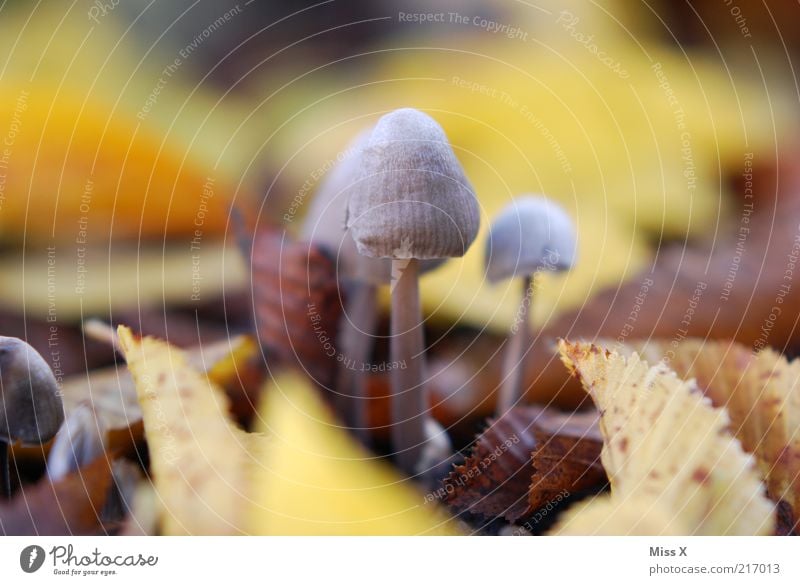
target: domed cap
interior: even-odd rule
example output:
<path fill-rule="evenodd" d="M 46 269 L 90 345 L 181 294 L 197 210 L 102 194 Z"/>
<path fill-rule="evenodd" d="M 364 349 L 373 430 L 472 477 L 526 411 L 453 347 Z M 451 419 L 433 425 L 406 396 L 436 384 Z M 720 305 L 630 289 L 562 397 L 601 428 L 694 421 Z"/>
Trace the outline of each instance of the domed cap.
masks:
<path fill-rule="evenodd" d="M 362 154 L 360 178 L 352 190 L 348 208 L 347 226 L 361 254 L 372 257 L 402 259 L 415 258 L 422 259 L 456 257 L 464 255 L 476 236 L 479 225 L 479 210 L 473 191 L 442 129 L 431 117 L 415 109 L 401 109 L 384 116 L 377 124 Z"/>
<path fill-rule="evenodd" d="M 576 234 L 572 219 L 560 206 L 543 197 L 525 196 L 516 199 L 499 214 L 492 225 L 487 240 L 485 252 L 485 263 L 487 276 L 492 283 L 516 276 L 527 276 L 541 270 L 561 271 L 570 269 L 574 265 L 576 254 Z"/>
<path fill-rule="evenodd" d="M 337 259 L 337 271 L 343 278 L 379 285 L 391 282 L 391 260 L 386 258 L 373 258 L 359 254 L 355 242 L 346 229 L 345 224 L 348 202 L 352 187 L 358 180 L 362 159 L 362 154 L 371 134 L 371 128 L 361 132 L 351 143 L 346 152 L 321 182 L 302 225 L 301 236 L 305 239 L 325 246 Z M 424 273 L 436 268 L 444 261 L 437 259 L 423 262 L 419 270 Z"/>
<path fill-rule="evenodd" d="M 0 336 L 0 439 L 8 442 L 19 441 L 25 444 L 41 444 L 53 438 L 65 418 L 57 382 L 49 366 L 38 352 L 28 344 L 17 338 Z"/>

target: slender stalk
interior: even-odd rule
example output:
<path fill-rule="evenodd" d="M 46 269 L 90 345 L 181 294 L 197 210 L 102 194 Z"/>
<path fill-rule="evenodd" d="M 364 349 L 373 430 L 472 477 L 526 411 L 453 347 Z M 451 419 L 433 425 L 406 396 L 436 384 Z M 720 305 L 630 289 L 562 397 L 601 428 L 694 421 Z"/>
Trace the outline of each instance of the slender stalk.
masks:
<path fill-rule="evenodd" d="M 391 403 L 392 425 L 391 431 L 393 446 L 399 466 L 407 473 L 413 474 L 426 442 L 424 422 L 428 412 L 424 385 L 425 375 L 425 358 L 418 283 L 419 263 L 416 259 L 392 261 L 393 285 L 391 307 L 391 341 L 390 345 L 392 394 Z"/>
<path fill-rule="evenodd" d="M 524 362 L 523 357 L 526 350 L 530 345 L 532 337 L 530 326 L 529 313 L 533 298 L 533 276 L 528 276 L 523 281 L 523 295 L 517 315 L 517 322 L 511 333 L 505 355 L 503 372 L 504 376 L 500 391 L 496 408 L 497 417 L 501 416 L 516 404 L 523 394 L 524 376 Z"/>
<path fill-rule="evenodd" d="M 7 499 L 11 496 L 10 470 L 9 465 L 9 451 L 10 447 L 5 441 L 0 441 L 0 480 L 2 483 L 0 490 L 2 490 L 2 496 Z"/>
<path fill-rule="evenodd" d="M 353 282 L 349 288 L 345 311 L 341 318 L 339 329 L 339 343 L 342 359 L 339 364 L 335 389 L 336 394 L 334 401 L 336 410 L 349 426 L 365 441 L 368 437 L 368 422 L 369 402 L 366 392 L 366 373 L 369 369 L 369 364 L 374 344 L 374 336 L 377 326 L 377 289 L 375 285 L 361 282 Z"/>

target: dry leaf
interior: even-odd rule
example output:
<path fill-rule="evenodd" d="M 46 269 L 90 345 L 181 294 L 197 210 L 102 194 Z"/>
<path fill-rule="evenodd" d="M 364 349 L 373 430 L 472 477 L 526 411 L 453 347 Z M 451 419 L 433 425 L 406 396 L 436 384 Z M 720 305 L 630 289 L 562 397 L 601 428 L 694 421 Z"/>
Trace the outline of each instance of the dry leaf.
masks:
<path fill-rule="evenodd" d="M 537 445 L 532 455 L 533 474 L 529 491 L 529 512 L 535 511 L 554 501 L 560 501 L 559 496 L 565 497 L 591 489 L 596 490 L 607 484 L 607 477 L 601 463 L 602 436 L 597 425 L 598 417 L 596 411 L 583 414 L 575 414 L 561 419 L 546 419 L 533 427 L 534 437 Z"/>
<path fill-rule="evenodd" d="M 796 360 L 790 362 L 783 356 L 769 349 L 756 353 L 741 344 L 690 339 L 679 343 L 656 341 L 630 345 L 654 361 L 663 360 L 683 378 L 693 378 L 717 407 L 725 407 L 731 418 L 731 430 L 741 442 L 744 449 L 755 455 L 761 475 L 767 486 L 767 492 L 773 501 L 787 503 L 790 514 L 789 531 L 796 530 L 800 517 L 800 361 Z"/>
<path fill-rule="evenodd" d="M 151 459 L 151 472 L 160 505 L 161 532 L 167 534 L 287 534 L 291 533 L 394 534 L 455 533 L 452 522 L 433 508 L 424 506 L 424 497 L 402 483 L 402 478 L 361 450 L 350 436 L 337 426 L 310 386 L 298 378 L 287 378 L 270 389 L 263 413 L 270 439 L 259 433 L 248 434 L 234 425 L 230 417 L 228 402 L 221 389 L 193 367 L 185 352 L 154 339 L 135 340 L 129 329 L 120 326 L 119 337 L 137 387 Z"/>
<path fill-rule="evenodd" d="M 514 520 L 524 515 L 528 508 L 528 491 L 532 476 L 531 453 L 536 445 L 531 428 L 537 418 L 545 416 L 541 408 L 513 408 L 497 420 L 490 420 L 488 428 L 479 436 L 464 464 L 456 466 L 435 495 L 444 498 L 449 506 L 460 513 L 467 512 L 486 518 L 504 517 Z"/>
<path fill-rule="evenodd" d="M 308 373 L 320 386 L 331 387 L 336 370 L 336 336 L 343 303 L 337 283 L 335 262 L 318 245 L 293 241 L 288 234 L 272 229 L 262 229 L 255 233 L 251 255 L 253 304 L 255 308 L 259 341 L 271 357 L 279 362 Z"/>
<path fill-rule="evenodd" d="M 151 473 L 159 498 L 163 533 L 168 535 L 189 534 L 219 535 L 242 533 L 246 520 L 245 512 L 250 488 L 249 472 L 255 441 L 230 420 L 229 402 L 222 390 L 204 375 L 191 367 L 186 353 L 161 341 L 150 338 L 136 340 L 128 328 L 121 326 L 118 331 L 126 361 L 135 381 L 151 457 Z"/>
<path fill-rule="evenodd" d="M 468 512 L 488 519 L 503 517 L 512 523 L 550 503 L 589 489 L 597 489 L 606 483 L 606 477 L 599 460 L 602 440 L 596 427 L 597 413 L 566 414 L 536 407 L 513 408 L 496 421 L 490 421 L 488 428 L 479 436 L 464 464 L 457 466 L 445 480 L 439 492 L 450 506 L 459 512 Z"/>
<path fill-rule="evenodd" d="M 27 535 L 90 535 L 102 533 L 101 512 L 108 496 L 111 480 L 111 470 L 109 461 L 103 456 L 93 462 L 55 482 L 51 482 L 45 478 L 34 486 L 26 487 L 8 503 L 0 503 L 0 529 L 4 535 L 22 536 Z"/>
<path fill-rule="evenodd" d="M 765 496 L 751 457 L 743 451 L 739 442 L 728 434 L 729 421 L 726 412 L 712 407 L 694 382 L 684 382 L 662 364 L 651 368 L 635 354 L 628 359 L 590 344 L 573 344 L 561 341 L 560 350 L 566 366 L 579 377 L 601 413 L 600 428 L 604 438 L 602 461 L 611 483 L 611 503 L 599 501 L 597 505 L 617 507 L 650 504 L 669 522 L 653 534 L 672 533 L 699 535 L 754 535 L 771 533 L 774 526 L 774 507 Z M 593 515 L 583 510 L 586 520 L 576 512 L 567 514 L 556 531 L 573 534 L 592 533 L 597 529 L 591 522 Z M 611 532 L 627 530 L 629 525 L 608 527 Z"/>

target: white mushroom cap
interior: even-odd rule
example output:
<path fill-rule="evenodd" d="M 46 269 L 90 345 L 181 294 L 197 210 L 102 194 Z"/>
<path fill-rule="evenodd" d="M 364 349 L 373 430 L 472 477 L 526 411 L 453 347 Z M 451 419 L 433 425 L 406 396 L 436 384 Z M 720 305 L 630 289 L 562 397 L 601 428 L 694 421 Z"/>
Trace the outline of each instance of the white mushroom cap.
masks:
<path fill-rule="evenodd" d="M 541 196 L 523 196 L 516 199 L 502 210 L 491 226 L 485 249 L 485 262 L 487 277 L 492 282 L 518 276 L 528 276 L 540 270 L 562 271 L 570 269 L 574 264 L 576 257 L 576 232 L 571 217 L 557 204 Z"/>
<path fill-rule="evenodd" d="M 361 132 L 351 143 L 346 152 L 321 182 L 301 227 L 301 235 L 304 239 L 323 245 L 337 257 L 337 268 L 344 278 L 379 285 L 391 282 L 391 260 L 386 258 L 374 258 L 359 254 L 355 242 L 346 229 L 345 222 L 348 202 L 351 189 L 358 179 L 361 163 L 362 152 L 369 139 L 371 132 L 371 128 Z M 424 262 L 421 267 L 421 272 L 427 272 L 441 265 L 442 260 Z"/>
<path fill-rule="evenodd" d="M 429 116 L 417 110 L 408 108 L 395 111 L 382 117 L 373 131 L 361 157 L 359 182 L 353 186 L 348 207 L 347 227 L 356 243 L 359 253 L 371 257 L 401 259 L 423 259 L 457 257 L 465 253 L 476 236 L 479 225 L 478 205 L 471 187 L 441 127 Z"/>

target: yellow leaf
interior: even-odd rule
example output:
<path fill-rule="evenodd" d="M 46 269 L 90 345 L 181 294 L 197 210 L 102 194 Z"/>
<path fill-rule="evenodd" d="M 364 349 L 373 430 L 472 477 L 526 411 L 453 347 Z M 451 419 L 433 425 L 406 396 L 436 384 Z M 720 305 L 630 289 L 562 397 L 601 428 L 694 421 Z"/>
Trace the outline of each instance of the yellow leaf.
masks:
<path fill-rule="evenodd" d="M 269 390 L 263 409 L 263 430 L 272 437 L 270 448 L 264 455 L 257 473 L 257 502 L 250 514 L 250 530 L 255 533 L 275 535 L 437 535 L 458 534 L 455 524 L 431 505 L 425 505 L 424 495 L 408 485 L 409 481 L 399 475 L 361 448 L 338 426 L 328 410 L 303 379 L 292 375 L 278 378 Z"/>
<path fill-rule="evenodd" d="M 251 484 L 250 475 L 251 464 L 259 444 L 255 435 L 249 435 L 234 425 L 228 414 L 228 400 L 221 390 L 206 377 L 190 366 L 186 353 L 163 342 L 149 337 L 138 341 L 127 327 L 120 326 L 118 332 L 121 345 L 135 382 L 151 457 L 151 471 L 161 508 L 162 533 L 169 535 L 194 534 L 212 535 L 239 534 L 245 529 L 247 507 Z"/>
<path fill-rule="evenodd" d="M 650 502 L 663 517 L 676 519 L 663 532 L 679 531 L 695 535 L 754 535 L 771 533 L 774 525 L 774 507 L 765 496 L 751 458 L 728 432 L 729 420 L 724 410 L 713 408 L 693 381 L 684 382 L 663 364 L 650 367 L 635 354 L 627 358 L 590 344 L 561 342 L 560 347 L 563 361 L 578 375 L 601 413 L 600 428 L 604 438 L 602 461 L 610 480 L 613 504 L 603 503 L 602 498 L 597 505 L 641 508 L 644 502 Z M 567 516 L 564 520 L 571 527 L 563 529 L 572 533 L 591 532 L 593 527 L 578 517 Z"/>
<path fill-rule="evenodd" d="M 682 377 L 694 379 L 716 406 L 725 407 L 731 418 L 731 430 L 741 442 L 744 449 L 754 454 L 769 494 L 774 501 L 785 501 L 792 508 L 795 519 L 800 517 L 800 361 L 794 360 L 790 362 L 782 355 L 768 348 L 756 353 L 749 348 L 737 343 L 688 339 L 678 343 L 655 341 L 631 346 L 655 360 L 663 359 Z"/>
<path fill-rule="evenodd" d="M 365 451 L 339 426 L 306 381 L 296 376 L 281 377 L 269 389 L 262 413 L 264 431 L 269 434 L 247 433 L 231 422 L 227 398 L 211 378 L 226 380 L 237 359 L 249 356 L 252 348 L 246 341 L 234 347 L 228 360 L 222 360 L 205 375 L 196 366 L 197 357 L 153 338 L 135 339 L 128 327 L 119 327 L 119 339 L 135 382 L 151 457 L 151 471 L 160 505 L 161 531 L 165 534 L 401 534 L 457 534 L 456 524 L 405 482 L 409 482 Z"/>

